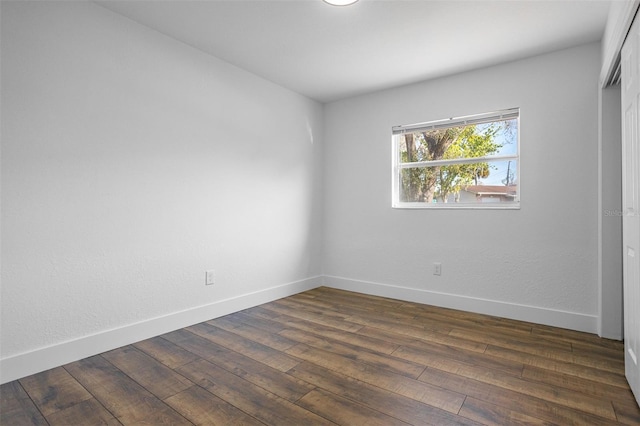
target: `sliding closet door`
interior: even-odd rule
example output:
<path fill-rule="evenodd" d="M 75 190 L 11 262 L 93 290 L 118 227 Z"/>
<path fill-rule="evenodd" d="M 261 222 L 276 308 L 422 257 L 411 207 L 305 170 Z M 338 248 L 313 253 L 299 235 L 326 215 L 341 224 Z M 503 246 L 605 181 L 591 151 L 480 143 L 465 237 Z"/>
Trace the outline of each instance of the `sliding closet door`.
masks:
<path fill-rule="evenodd" d="M 640 403 L 640 241 L 640 134 L 640 117 L 639 113 L 640 93 L 640 18 L 636 18 L 621 51 L 621 67 L 623 138 L 622 154 L 623 192 L 623 246 L 624 310 L 625 368 L 626 376 L 637 401 Z"/>

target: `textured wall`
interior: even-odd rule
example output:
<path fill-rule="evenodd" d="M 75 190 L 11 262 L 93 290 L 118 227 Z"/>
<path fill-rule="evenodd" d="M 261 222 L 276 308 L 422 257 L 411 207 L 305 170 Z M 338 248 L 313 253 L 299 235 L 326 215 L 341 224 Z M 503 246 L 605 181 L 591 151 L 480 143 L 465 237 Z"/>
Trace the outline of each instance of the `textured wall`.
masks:
<path fill-rule="evenodd" d="M 599 44 L 591 44 L 507 64 L 336 102 L 326 105 L 324 274 L 330 276 L 431 291 L 466 297 L 589 315 L 597 315 L 597 236 L 598 74 L 600 66 Z M 521 210 L 400 210 L 391 208 L 391 126 L 493 111 L 513 107 L 521 107 Z M 432 262 L 442 262 L 442 276 L 432 276 Z"/>
<path fill-rule="evenodd" d="M 320 274 L 322 106 L 88 2 L 2 2 L 2 301 L 1 326 L 3 358 Z M 217 285 L 204 287 L 204 270 L 216 269 Z"/>

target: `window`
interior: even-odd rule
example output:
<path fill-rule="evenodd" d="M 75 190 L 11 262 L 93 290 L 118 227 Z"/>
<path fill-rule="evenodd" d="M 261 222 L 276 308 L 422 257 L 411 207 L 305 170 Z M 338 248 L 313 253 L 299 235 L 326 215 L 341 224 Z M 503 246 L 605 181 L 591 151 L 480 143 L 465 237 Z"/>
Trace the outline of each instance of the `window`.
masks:
<path fill-rule="evenodd" d="M 393 127 L 393 197 L 392 206 L 398 208 L 519 208 L 520 199 L 519 180 L 519 108 L 490 113 Z"/>

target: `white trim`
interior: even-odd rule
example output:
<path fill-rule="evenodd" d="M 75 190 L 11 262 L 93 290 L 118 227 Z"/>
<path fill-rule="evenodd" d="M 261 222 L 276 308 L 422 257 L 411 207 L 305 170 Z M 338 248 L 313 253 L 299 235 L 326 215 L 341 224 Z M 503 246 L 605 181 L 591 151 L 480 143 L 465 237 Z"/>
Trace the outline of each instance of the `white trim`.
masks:
<path fill-rule="evenodd" d="M 610 135 L 603 135 L 603 128 L 604 108 L 610 108 L 612 105 L 603 105 L 603 90 L 606 90 L 620 62 L 620 52 L 640 5 L 640 0 L 626 0 L 619 2 L 612 2 L 606 27 L 602 42 L 602 60 L 599 81 L 600 88 L 598 103 L 598 228 L 598 255 L 597 259 L 598 279 L 598 311 L 596 328 L 597 334 L 601 337 L 622 340 L 623 328 L 622 319 L 612 319 L 615 312 L 610 312 L 611 308 L 604 307 L 606 295 L 605 285 L 620 285 L 616 282 L 605 281 L 603 275 L 604 267 L 603 262 L 604 252 L 603 247 L 604 241 L 602 224 L 603 216 L 603 166 L 602 161 L 604 145 L 604 138 Z M 618 308 L 622 310 L 622 305 Z"/>
<path fill-rule="evenodd" d="M 408 132 L 416 132 L 433 130 L 443 128 L 449 128 L 453 127 L 487 123 L 491 122 L 511 120 L 519 117 L 519 107 L 478 114 L 431 121 L 406 125 L 392 126 L 392 134 L 402 134 Z"/>
<path fill-rule="evenodd" d="M 6 358 L 0 360 L 0 383 L 4 383 L 101 353 L 175 330 L 295 294 L 321 286 L 323 281 L 321 275 L 302 280 L 277 286 L 219 301 L 214 303 L 177 312 L 69 341 Z"/>
<path fill-rule="evenodd" d="M 597 316 L 505 302 L 452 294 L 437 292 L 387 284 L 365 281 L 333 276 L 324 276 L 324 285 L 328 287 L 418 303 L 495 316 L 591 333 L 597 333 Z"/>
<path fill-rule="evenodd" d="M 210 304 L 174 313 L 39 349 L 0 360 L 0 383 L 4 383 L 101 353 L 185 327 L 315 288 L 323 285 L 329 287 L 379 296 L 507 318 L 592 333 L 597 332 L 597 316 L 556 310 L 425 290 L 333 276 L 316 276 L 310 278 L 223 300 Z"/>
<path fill-rule="evenodd" d="M 598 296 L 597 300 L 598 312 L 596 330 L 599 337 L 603 337 L 603 296 L 603 226 L 602 222 L 603 218 L 603 162 L 603 119 L 603 92 L 604 88 L 600 87 L 598 91 L 598 150 L 597 165 L 598 183 L 597 187 L 598 195 L 597 199 L 598 211 L 597 234 L 598 248 L 597 257 L 598 285 Z"/>
<path fill-rule="evenodd" d="M 497 203 L 483 203 L 479 202 L 475 203 L 442 203 L 406 202 L 400 202 L 391 206 L 396 209 L 421 210 L 444 209 L 477 210 L 521 210 L 519 200 Z"/>
<path fill-rule="evenodd" d="M 508 154 L 510 155 L 489 156 L 481 157 L 448 159 L 417 162 L 403 162 L 398 164 L 398 169 L 415 168 L 422 168 L 439 166 L 444 165 L 471 164 L 485 162 L 490 162 L 512 160 L 518 160 L 520 155 L 514 154 Z"/>

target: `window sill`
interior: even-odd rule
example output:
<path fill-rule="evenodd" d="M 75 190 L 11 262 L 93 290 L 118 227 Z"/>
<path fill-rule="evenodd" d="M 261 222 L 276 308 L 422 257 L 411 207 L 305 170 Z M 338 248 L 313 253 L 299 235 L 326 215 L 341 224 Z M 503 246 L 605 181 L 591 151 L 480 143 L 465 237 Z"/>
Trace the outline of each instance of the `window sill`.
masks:
<path fill-rule="evenodd" d="M 426 203 L 402 203 L 397 205 L 392 205 L 392 209 L 406 209 L 437 210 L 441 210 L 445 209 L 450 210 L 520 210 L 520 203 L 505 204 L 490 204 L 492 203 L 484 204 L 442 203 L 424 204 Z"/>

